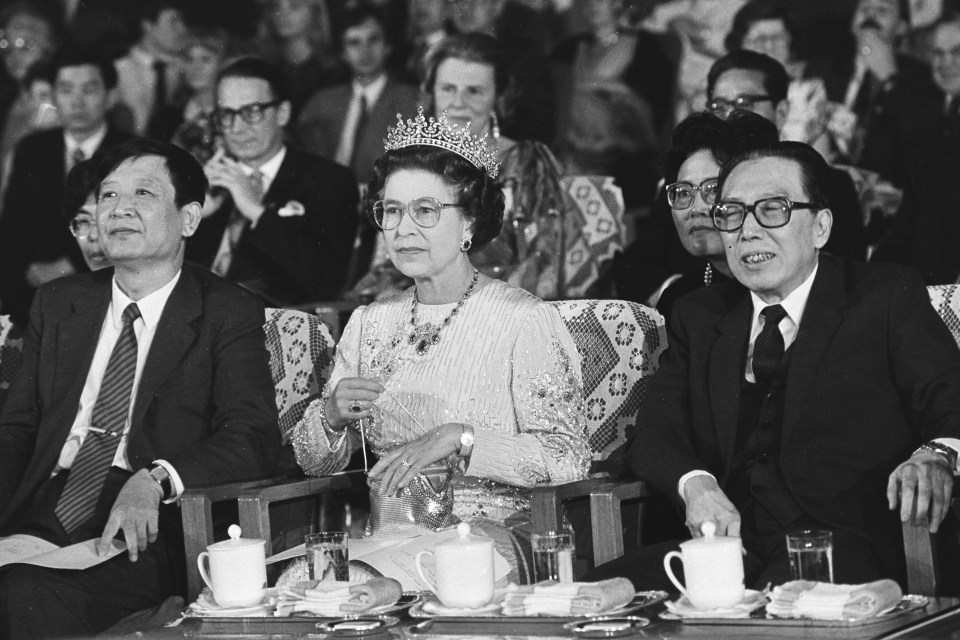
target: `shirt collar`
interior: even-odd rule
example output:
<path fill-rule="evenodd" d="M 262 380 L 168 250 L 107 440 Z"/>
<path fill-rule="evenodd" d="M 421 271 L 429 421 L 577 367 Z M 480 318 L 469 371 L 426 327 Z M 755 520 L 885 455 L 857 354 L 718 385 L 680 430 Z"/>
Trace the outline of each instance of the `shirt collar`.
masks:
<path fill-rule="evenodd" d="M 249 176 L 258 170 L 262 174 L 265 190 L 273 182 L 285 158 L 286 152 L 285 144 L 275 155 L 259 167 L 259 169 L 255 169 L 246 165 L 242 165 L 244 173 Z"/>
<path fill-rule="evenodd" d="M 148 330 L 152 330 L 157 324 L 167 301 L 183 270 L 178 270 L 174 277 L 166 285 L 137 301 L 134 301 L 124 294 L 118 285 L 115 276 L 112 282 L 112 299 L 110 315 L 115 327 L 120 330 L 123 324 L 122 320 L 123 312 L 131 302 L 136 302 L 145 326 Z"/>
<path fill-rule="evenodd" d="M 817 264 L 808 278 L 789 294 L 779 303 L 796 326 L 799 326 L 802 318 L 819 265 Z M 758 317 L 761 311 L 769 305 L 753 292 L 750 293 L 753 305 L 753 322 L 755 327 L 758 321 Z"/>
<path fill-rule="evenodd" d="M 81 149 L 87 159 L 91 158 L 100 146 L 107 133 L 107 126 L 105 122 L 96 133 L 83 142 L 78 142 L 69 131 L 64 130 L 64 140 L 67 153 L 72 155 L 77 148 Z"/>
<path fill-rule="evenodd" d="M 376 103 L 386 84 L 387 80 L 387 75 L 384 71 L 377 79 L 365 86 L 361 85 L 357 80 L 353 81 L 353 92 L 355 96 L 361 93 L 364 95 L 367 105 L 368 110 Z"/>

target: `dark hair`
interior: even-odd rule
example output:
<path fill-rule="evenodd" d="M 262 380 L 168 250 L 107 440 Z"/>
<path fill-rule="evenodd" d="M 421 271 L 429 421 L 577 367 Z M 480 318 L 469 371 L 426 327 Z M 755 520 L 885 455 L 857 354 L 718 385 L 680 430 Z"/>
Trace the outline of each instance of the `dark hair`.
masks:
<path fill-rule="evenodd" d="M 786 99 L 790 80 L 786 70 L 780 62 L 764 54 L 757 52 L 740 49 L 727 54 L 715 61 L 708 72 L 707 83 L 707 91 L 708 99 L 712 99 L 715 83 L 722 74 L 731 70 L 742 70 L 755 71 L 762 74 L 764 88 L 775 106 Z"/>
<path fill-rule="evenodd" d="M 776 144 L 779 138 L 778 130 L 772 122 L 754 113 L 742 110 L 736 110 L 725 120 L 711 113 L 693 113 L 676 126 L 673 134 L 671 147 L 664 156 L 664 177 L 667 185 L 677 181 L 680 169 L 685 161 L 697 152 L 703 150 L 709 151 L 717 163 L 721 166 L 733 157 L 748 150 Z"/>
<path fill-rule="evenodd" d="M 61 210 L 67 221 L 72 220 L 91 194 L 96 193 L 99 182 L 98 177 L 99 164 L 96 159 L 88 159 L 77 164 L 70 170 L 66 177 L 64 194 L 61 203 Z"/>
<path fill-rule="evenodd" d="M 176 10 L 182 12 L 184 11 L 184 2 L 181 0 L 137 0 L 136 7 L 136 14 L 141 21 L 146 21 L 152 23 L 156 23 L 161 13 L 167 10 Z"/>
<path fill-rule="evenodd" d="M 483 170 L 476 167 L 464 157 L 442 148 L 424 145 L 419 145 L 385 152 L 374 164 L 373 173 L 363 203 L 364 210 L 372 215 L 373 203 L 382 198 L 386 180 L 393 173 L 400 170 L 420 170 L 435 174 L 458 191 L 457 201 L 463 208 L 464 215 L 473 222 L 473 231 L 471 253 L 486 245 L 500 234 L 504 211 L 504 198 L 501 186 Z"/>
<path fill-rule="evenodd" d="M 193 202 L 203 205 L 208 186 L 208 182 L 202 167 L 190 153 L 170 142 L 144 138 L 134 138 L 119 144 L 105 151 L 97 165 L 96 186 L 98 197 L 101 183 L 122 163 L 127 160 L 147 156 L 158 156 L 164 159 L 174 191 L 175 205 L 179 208 Z"/>
<path fill-rule="evenodd" d="M 375 20 L 380 26 L 382 32 L 387 42 L 391 43 L 391 31 L 385 15 L 378 7 L 367 4 L 360 4 L 347 10 L 343 15 L 340 21 L 335 37 L 335 45 L 339 50 L 343 51 L 343 37 L 347 30 L 353 28 L 358 27 L 371 19 Z"/>
<path fill-rule="evenodd" d="M 53 85 L 55 81 L 55 76 L 52 66 L 48 60 L 39 60 L 29 66 L 23 79 L 23 86 L 28 88 L 34 83 L 40 80 L 46 81 Z"/>
<path fill-rule="evenodd" d="M 791 37 L 791 54 L 797 39 L 798 31 L 786 4 L 783 0 L 750 0 L 738 11 L 733 20 L 730 31 L 723 42 L 728 53 L 743 48 L 743 42 L 751 28 L 756 22 L 767 20 L 780 20 Z"/>
<path fill-rule="evenodd" d="M 118 76 L 114 65 L 110 60 L 91 51 L 84 51 L 72 49 L 63 49 L 54 56 L 51 64 L 53 81 L 55 82 L 60 70 L 67 67 L 92 66 L 98 70 L 106 90 L 109 91 L 117 86 Z"/>
<path fill-rule="evenodd" d="M 801 182 L 809 203 L 822 208 L 829 207 L 830 203 L 826 191 L 829 178 L 829 166 L 819 152 L 807 144 L 793 141 L 785 141 L 755 149 L 738 154 L 722 166 L 719 176 L 718 194 L 722 194 L 725 181 L 734 168 L 744 162 L 759 160 L 765 158 L 778 158 L 791 161 L 797 164 L 800 170 Z"/>
<path fill-rule="evenodd" d="M 492 66 L 494 73 L 495 90 L 498 100 L 498 117 L 505 118 L 510 114 L 516 91 L 511 75 L 506 57 L 495 38 L 486 34 L 478 33 L 462 33 L 448 36 L 436 46 L 427 59 L 423 90 L 429 97 L 429 109 L 431 114 L 437 117 L 433 96 L 438 69 L 441 63 L 449 59 L 456 59 Z"/>
<path fill-rule="evenodd" d="M 247 78 L 260 79 L 266 81 L 270 87 L 274 99 L 284 101 L 289 99 L 289 93 L 280 70 L 274 65 L 265 59 L 257 56 L 244 56 L 235 59 L 224 66 L 218 73 L 216 79 L 216 86 L 219 86 L 223 79 L 230 77 L 237 78 Z"/>

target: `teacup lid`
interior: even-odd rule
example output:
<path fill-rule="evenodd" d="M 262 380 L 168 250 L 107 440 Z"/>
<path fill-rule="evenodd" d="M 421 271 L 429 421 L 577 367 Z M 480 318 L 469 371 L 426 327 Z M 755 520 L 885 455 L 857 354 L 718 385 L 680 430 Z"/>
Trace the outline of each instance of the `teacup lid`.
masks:
<path fill-rule="evenodd" d="M 471 533 L 471 529 L 468 523 L 462 522 L 456 526 L 457 536 L 450 538 L 439 543 L 435 546 L 447 548 L 451 547 L 466 548 L 484 545 L 493 545 L 493 540 L 483 536 L 476 535 Z"/>
<path fill-rule="evenodd" d="M 227 551 L 245 549 L 266 545 L 264 539 L 246 539 L 240 538 L 241 533 L 241 529 L 238 525 L 234 524 L 228 528 L 229 541 L 227 540 L 212 544 L 207 547 L 208 551 Z"/>
<path fill-rule="evenodd" d="M 681 547 L 688 546 L 694 546 L 698 547 L 702 546 L 726 544 L 734 542 L 740 545 L 740 538 L 727 536 L 716 536 L 716 524 L 710 521 L 702 523 L 700 530 L 702 537 L 692 539 L 681 543 Z"/>

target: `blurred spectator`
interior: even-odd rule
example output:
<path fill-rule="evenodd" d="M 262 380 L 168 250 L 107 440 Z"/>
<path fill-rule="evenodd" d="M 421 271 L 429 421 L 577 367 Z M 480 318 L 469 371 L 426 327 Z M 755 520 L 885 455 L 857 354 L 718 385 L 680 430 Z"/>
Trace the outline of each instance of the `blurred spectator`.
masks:
<path fill-rule="evenodd" d="M 494 36 L 501 55 L 509 66 L 509 72 L 516 83 L 515 105 L 511 119 L 503 123 L 503 134 L 518 139 L 532 138 L 547 143 L 553 142 L 556 131 L 556 109 L 553 86 L 542 44 L 527 36 L 523 26 L 535 20 L 536 14 L 527 8 L 502 0 L 450 0 L 450 17 L 456 32 L 462 34 L 477 32 Z"/>
<path fill-rule="evenodd" d="M 346 12 L 338 38 L 342 49 L 341 54 L 350 70 L 352 81 L 318 91 L 304 106 L 298 118 L 298 137 L 305 150 L 335 160 L 342 165 L 350 167 L 358 181 L 365 182 L 372 176 L 373 163 L 383 152 L 383 142 L 387 128 L 394 125 L 398 113 L 408 117 L 414 117 L 419 95 L 417 87 L 399 82 L 389 76 L 385 66 L 391 50 L 389 30 L 382 13 L 371 6 Z"/>
<path fill-rule="evenodd" d="M 28 84 L 28 75 L 33 67 L 49 60 L 55 50 L 56 35 L 52 24 L 46 15 L 34 9 L 27 3 L 18 3 L 8 8 L 0 18 L 2 33 L 0 37 L 0 53 L 9 82 L 0 96 L 0 114 L 3 127 L 0 142 L 0 160 L 5 160 L 20 140 L 32 131 L 57 124 L 48 108 L 37 101 Z"/>
<path fill-rule="evenodd" d="M 87 160 L 76 164 L 67 174 L 62 202 L 63 219 L 74 237 L 86 268 L 93 272 L 110 265 L 100 246 L 99 236 L 96 224 L 97 188 L 99 184 L 97 177 L 97 161 Z"/>
<path fill-rule="evenodd" d="M 676 64 L 665 51 L 660 41 L 662 37 L 626 26 L 623 21 L 623 0 L 588 0 L 581 5 L 586 21 L 587 32 L 565 40 L 553 51 L 552 58 L 562 71 L 557 82 L 561 132 L 580 116 L 571 109 L 569 98 L 575 89 L 596 84 L 622 83 L 648 104 L 653 115 L 651 126 L 660 139 L 666 140 L 673 125 L 673 112 L 676 82 Z"/>
<path fill-rule="evenodd" d="M 182 103 L 181 97 L 183 84 L 184 54 L 189 35 L 180 0 L 140 0 L 137 5 L 139 15 L 140 37 L 126 56 L 116 61 L 119 101 L 128 107 L 132 114 L 132 133 L 142 136 L 148 133 L 152 117 L 167 105 Z"/>
<path fill-rule="evenodd" d="M 737 13 L 734 18 L 731 30 L 725 39 L 725 46 L 728 52 L 743 49 L 759 52 L 772 57 L 783 65 L 791 78 L 799 78 L 803 76 L 804 61 L 796 59 L 794 44 L 797 39 L 797 29 L 791 17 L 789 7 L 786 0 L 750 0 Z"/>
<path fill-rule="evenodd" d="M 399 45 L 398 54 L 402 63 L 402 72 L 397 79 L 416 84 L 422 82 L 425 72 L 425 66 L 429 52 L 447 36 L 445 2 L 434 0 L 407 0 L 408 4 L 409 22 L 406 41 Z"/>
<path fill-rule="evenodd" d="M 913 147 L 908 161 L 900 164 L 904 177 L 904 200 L 887 234 L 873 256 L 873 260 L 895 262 L 919 267 L 928 285 L 956 283 L 960 274 L 960 215 L 960 197 L 956 188 L 957 178 L 960 173 L 960 155 L 956 152 L 960 141 L 960 17 L 952 14 L 934 25 L 932 43 L 933 61 L 933 78 L 939 89 L 939 101 L 916 101 L 917 109 L 901 130 L 896 154 Z"/>
<path fill-rule="evenodd" d="M 332 161 L 288 147 L 284 142 L 284 129 L 291 117 L 291 104 L 278 69 L 262 58 L 244 57 L 231 62 L 218 73 L 216 118 L 223 135 L 224 148 L 203 166 L 212 190 L 199 229 L 187 242 L 187 258 L 261 295 L 271 306 L 296 305 L 334 298 L 343 287 L 355 237 L 359 193 L 352 173 Z"/>
<path fill-rule="evenodd" d="M 284 83 L 289 87 L 291 108 L 294 121 L 301 107 L 317 90 L 350 79 L 345 69 L 333 53 L 332 29 L 326 0 L 268 0 L 262 22 L 259 40 L 262 54 L 280 69 Z"/>
<path fill-rule="evenodd" d="M 35 288 L 54 278 L 76 272 L 83 264 L 64 222 L 61 207 L 66 173 L 71 168 L 130 136 L 107 125 L 106 114 L 115 99 L 116 74 L 112 63 L 95 56 L 64 51 L 54 59 L 54 96 L 63 127 L 32 134 L 23 139 L 16 148 L 13 158 L 10 183 L 5 195 L 4 214 L 0 222 L 0 253 L 2 260 L 0 271 L 0 296 L 4 313 L 11 314 L 18 321 L 25 320 Z"/>
<path fill-rule="evenodd" d="M 908 28 L 909 14 L 907 0 L 859 0 L 851 21 L 851 31 L 855 39 L 855 50 L 839 61 L 836 57 L 809 60 L 805 75 L 824 79 L 828 99 L 835 104 L 831 113 L 829 128 L 838 152 L 849 162 L 873 169 L 872 163 L 865 157 L 861 162 L 861 155 L 871 136 L 897 120 L 909 95 L 929 90 L 931 86 L 929 67 L 920 61 L 897 52 L 898 43 Z"/>

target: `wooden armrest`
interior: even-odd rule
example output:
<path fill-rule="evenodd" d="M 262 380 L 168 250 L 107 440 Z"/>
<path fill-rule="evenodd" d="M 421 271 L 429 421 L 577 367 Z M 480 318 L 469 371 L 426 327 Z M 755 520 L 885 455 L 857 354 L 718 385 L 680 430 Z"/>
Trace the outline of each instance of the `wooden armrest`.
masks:
<path fill-rule="evenodd" d="M 593 489 L 609 483 L 609 479 L 605 476 L 603 477 L 590 478 L 558 485 L 537 487 L 533 488 L 531 498 L 531 517 L 532 531 L 536 533 L 544 533 L 548 531 L 559 531 L 563 529 L 563 518 L 560 506 L 563 501 L 572 498 L 590 496 Z"/>
<path fill-rule="evenodd" d="M 603 484 L 593 489 L 590 494 L 591 523 L 594 549 L 594 565 L 598 566 L 606 562 L 616 559 L 624 554 L 623 526 L 621 510 L 621 503 L 625 500 L 639 499 L 648 496 L 647 484 L 641 480 Z"/>
<path fill-rule="evenodd" d="M 936 595 L 938 579 L 938 573 L 935 536 L 931 535 L 927 526 L 916 526 L 909 522 L 902 522 L 902 528 L 907 574 L 907 581 L 908 591 L 912 594 L 932 596 Z"/>

